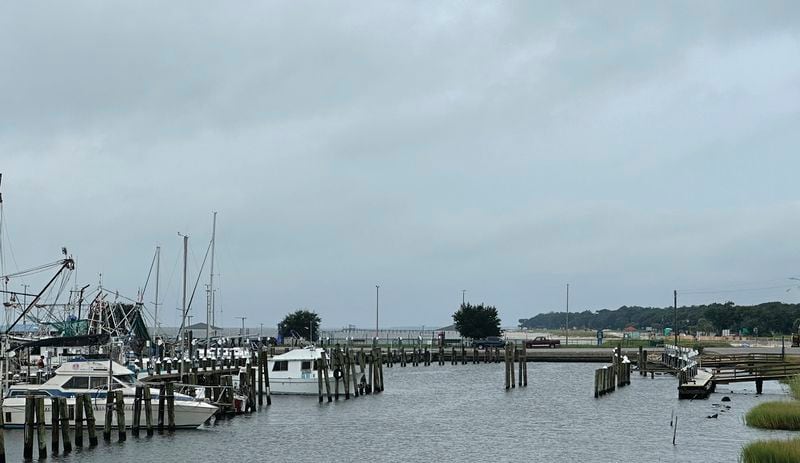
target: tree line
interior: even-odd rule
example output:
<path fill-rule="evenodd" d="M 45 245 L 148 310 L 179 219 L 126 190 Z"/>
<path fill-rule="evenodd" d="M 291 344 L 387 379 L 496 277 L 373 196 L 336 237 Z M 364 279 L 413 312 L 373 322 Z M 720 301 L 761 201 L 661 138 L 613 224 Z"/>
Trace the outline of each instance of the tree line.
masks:
<path fill-rule="evenodd" d="M 698 332 L 721 334 L 722 330 L 727 329 L 734 333 L 750 334 L 756 332 L 760 335 L 776 335 L 796 333 L 800 324 L 800 304 L 789 304 L 778 302 L 768 302 L 755 305 L 746 305 L 738 306 L 731 302 L 677 307 L 677 329 L 681 332 L 693 333 Z M 615 310 L 604 309 L 595 311 L 570 312 L 569 317 L 570 328 L 591 329 L 610 329 L 621 330 L 631 326 L 638 329 L 649 327 L 659 331 L 669 327 L 674 329 L 675 309 L 671 307 L 655 307 L 623 306 Z M 519 319 L 520 328 L 533 328 L 564 329 L 566 321 L 566 312 L 549 312 L 526 319 Z"/>

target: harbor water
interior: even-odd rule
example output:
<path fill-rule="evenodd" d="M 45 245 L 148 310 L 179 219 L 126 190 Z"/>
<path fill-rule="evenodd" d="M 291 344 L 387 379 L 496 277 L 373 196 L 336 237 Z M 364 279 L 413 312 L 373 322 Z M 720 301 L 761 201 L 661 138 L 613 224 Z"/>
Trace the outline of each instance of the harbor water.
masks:
<path fill-rule="evenodd" d="M 763 396 L 754 395 L 755 386 L 747 382 L 731 388 L 721 385 L 709 400 L 677 401 L 677 379 L 671 376 L 644 379 L 634 372 L 631 384 L 597 400 L 592 396 L 595 364 L 575 363 L 529 363 L 527 387 L 506 391 L 503 387 L 503 363 L 384 368 L 386 391 L 380 394 L 318 405 L 316 397 L 274 396 L 272 405 L 258 412 L 204 426 L 197 430 L 134 438 L 118 444 L 115 432 L 111 443 L 100 442 L 99 447 L 79 449 L 65 456 L 49 456 L 52 462 L 164 461 L 177 462 L 275 461 L 300 462 L 357 461 L 413 462 L 418 461 L 550 461 L 554 462 L 681 461 L 736 462 L 743 445 L 758 438 L 786 438 L 795 434 L 747 428 L 742 420 L 747 410 L 763 401 L 788 399 L 783 387 L 775 382 L 765 383 Z M 22 430 L 5 430 L 8 461 L 22 461 Z M 676 446 L 672 444 L 673 432 L 670 422 L 673 413 L 677 418 Z M 720 402 L 723 395 L 731 398 L 731 402 Z M 719 418 L 707 418 L 717 412 Z"/>

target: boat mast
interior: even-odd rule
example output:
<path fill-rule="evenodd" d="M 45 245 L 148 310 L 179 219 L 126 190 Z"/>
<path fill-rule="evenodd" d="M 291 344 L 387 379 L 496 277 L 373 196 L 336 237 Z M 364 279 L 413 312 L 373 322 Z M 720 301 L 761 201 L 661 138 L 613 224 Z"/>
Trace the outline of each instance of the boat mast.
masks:
<path fill-rule="evenodd" d="M 158 357 L 158 345 L 156 341 L 158 334 L 158 326 L 159 284 L 160 258 L 160 246 L 156 246 L 156 273 L 155 282 L 154 319 L 154 323 L 153 334 L 154 332 L 153 342 L 155 343 L 156 351 L 156 357 Z"/>
<path fill-rule="evenodd" d="M 8 335 L 3 335 L 3 360 L 2 373 L 3 377 L 2 382 L 2 392 L 1 396 L 5 398 L 5 392 L 8 387 L 8 363 L 9 359 L 8 354 Z M 4 256 L 2 242 L 3 244 L 3 209 L 2 192 L 0 192 L 0 276 L 5 276 L 5 271 Z M 9 325 L 10 321 L 8 313 L 8 308 L 5 304 L 7 301 L 7 281 L 5 277 L 3 277 L 5 290 L 3 294 L 5 321 L 6 328 Z M 2 183 L 2 173 L 0 173 L 0 186 Z"/>
<path fill-rule="evenodd" d="M 214 289 L 213 285 L 214 279 L 214 267 L 215 245 L 216 218 L 217 214 L 216 210 L 213 214 L 212 228 L 211 249 L 210 279 L 209 282 L 209 296 L 207 306 L 206 339 L 206 348 L 210 347 L 210 327 L 213 322 L 214 314 Z"/>
<path fill-rule="evenodd" d="M 182 308 L 182 320 L 180 329 L 178 334 L 182 348 L 181 357 L 182 359 L 186 349 L 184 341 L 183 334 L 185 327 L 187 312 L 186 304 L 187 284 L 187 266 L 188 244 L 188 235 L 178 234 L 183 237 L 184 258 L 183 261 L 183 285 Z M 182 378 L 183 372 L 183 360 L 180 363 L 180 373 Z"/>

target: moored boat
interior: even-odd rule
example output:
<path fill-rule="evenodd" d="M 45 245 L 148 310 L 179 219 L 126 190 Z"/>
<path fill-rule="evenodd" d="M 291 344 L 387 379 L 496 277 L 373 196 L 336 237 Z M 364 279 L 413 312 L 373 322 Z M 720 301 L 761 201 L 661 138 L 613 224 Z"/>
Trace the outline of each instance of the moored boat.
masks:
<path fill-rule="evenodd" d="M 319 390 L 317 371 L 317 362 L 321 360 L 324 349 L 313 346 L 295 349 L 271 358 L 268 363 L 270 387 L 271 394 L 317 395 Z"/>
<path fill-rule="evenodd" d="M 49 415 L 52 397 L 66 397 L 70 425 L 75 426 L 75 394 L 89 394 L 97 427 L 103 427 L 105 423 L 105 411 L 109 381 L 112 392 L 122 390 L 126 415 L 130 417 L 133 411 L 135 388 L 135 377 L 131 370 L 113 361 L 76 359 L 62 364 L 55 372 L 54 376 L 42 384 L 21 384 L 11 385 L 2 404 L 2 411 L 6 427 L 23 427 L 25 420 L 25 401 L 27 396 L 45 397 L 45 413 Z M 217 407 L 184 394 L 174 393 L 175 428 L 191 429 L 200 426 L 217 411 Z M 155 388 L 150 389 L 152 400 L 151 407 L 154 418 L 158 412 L 159 390 Z M 117 427 L 116 412 L 112 416 L 111 427 Z M 131 419 L 126 419 L 126 426 L 130 427 Z M 109 364 L 112 370 L 109 375 Z"/>

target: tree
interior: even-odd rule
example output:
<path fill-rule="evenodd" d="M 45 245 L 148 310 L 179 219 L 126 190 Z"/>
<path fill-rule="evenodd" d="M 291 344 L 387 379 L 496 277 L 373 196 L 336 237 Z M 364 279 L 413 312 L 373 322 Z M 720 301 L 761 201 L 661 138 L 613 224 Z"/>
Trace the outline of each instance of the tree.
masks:
<path fill-rule="evenodd" d="M 494 306 L 474 305 L 467 303 L 461 305 L 458 311 L 452 315 L 457 330 L 463 337 L 475 339 L 484 338 L 488 336 L 498 336 L 501 334 L 500 325 L 500 321 L 497 310 Z"/>
<path fill-rule="evenodd" d="M 301 336 L 312 341 L 319 339 L 319 328 L 321 320 L 319 316 L 314 312 L 304 309 L 299 309 L 294 312 L 286 315 L 279 325 L 279 331 L 282 336 L 289 337 L 296 335 Z"/>

